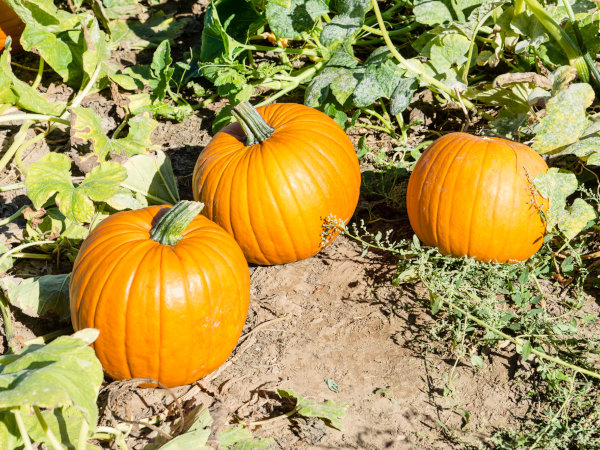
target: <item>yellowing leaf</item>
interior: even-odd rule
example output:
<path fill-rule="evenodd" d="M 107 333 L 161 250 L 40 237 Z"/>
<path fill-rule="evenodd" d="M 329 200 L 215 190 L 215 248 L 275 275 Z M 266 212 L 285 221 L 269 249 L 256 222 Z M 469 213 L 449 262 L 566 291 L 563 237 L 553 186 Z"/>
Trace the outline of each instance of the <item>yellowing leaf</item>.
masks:
<path fill-rule="evenodd" d="M 594 98 L 594 91 L 590 85 L 583 83 L 578 83 L 571 85 L 551 98 L 547 106 L 547 114 L 541 121 L 537 129 L 537 133 L 532 146 L 537 152 L 543 154 L 552 152 L 562 147 L 577 142 L 588 125 L 588 119 L 585 112 L 586 108 L 590 106 Z"/>
<path fill-rule="evenodd" d="M 572 204 L 561 213 L 558 220 L 558 226 L 568 240 L 573 238 L 584 229 L 588 222 L 596 218 L 596 212 L 592 206 L 580 198 L 576 198 Z"/>
<path fill-rule="evenodd" d="M 89 141 L 93 151 L 101 161 L 105 160 L 111 153 L 123 154 L 129 156 L 140 154 L 145 154 L 150 150 L 154 150 L 158 147 L 153 145 L 150 139 L 152 133 L 158 124 L 147 111 L 135 116 L 129 120 L 129 126 L 130 128 L 128 136 L 124 138 L 112 139 L 107 136 L 102 127 L 101 119 L 95 112 L 88 108 L 77 107 L 71 109 L 71 117 L 70 115 L 71 126 L 70 130 L 72 143 L 81 144 Z"/>

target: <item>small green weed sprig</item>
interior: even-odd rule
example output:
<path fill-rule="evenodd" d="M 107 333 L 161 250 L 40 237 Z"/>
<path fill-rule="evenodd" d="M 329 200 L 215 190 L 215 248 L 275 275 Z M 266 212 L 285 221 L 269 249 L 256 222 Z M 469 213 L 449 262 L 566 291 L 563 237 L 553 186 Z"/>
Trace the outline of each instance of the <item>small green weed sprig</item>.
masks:
<path fill-rule="evenodd" d="M 580 253 L 588 239 L 585 232 L 570 240 L 563 238 L 562 250 L 569 254 L 558 263 L 553 247 L 558 240 L 546 242 L 542 250 L 528 261 L 515 264 L 488 264 L 465 258 L 455 258 L 442 255 L 434 248 L 422 246 L 416 237 L 411 241 L 392 241 L 390 232 L 369 232 L 363 223 L 344 227 L 332 222 L 340 232 L 360 245 L 365 255 L 370 250 L 388 251 L 398 257 L 397 270 L 393 278 L 394 285 L 421 282 L 429 293 L 431 313 L 437 317 L 437 324 L 428 331 L 435 340 L 448 342 L 456 357 L 456 362 L 445 378 L 444 394 L 452 403 L 453 384 L 457 377 L 454 368 L 468 356 L 474 369 L 483 367 L 488 349 L 512 344 L 516 353 L 520 355 L 526 370 L 518 375 L 532 381 L 537 386 L 526 395 L 535 398 L 537 406 L 521 430 L 500 429 L 490 440 L 500 448 L 566 448 L 568 442 L 597 442 L 600 437 L 599 408 L 596 404 L 600 377 L 596 364 L 598 343 L 596 317 L 584 310 L 587 296 L 583 289 L 590 271 Z M 558 273 L 573 279 L 557 296 L 554 290 L 561 290 L 560 284 L 552 281 Z M 469 414 L 458 405 L 452 405 L 465 418 Z"/>

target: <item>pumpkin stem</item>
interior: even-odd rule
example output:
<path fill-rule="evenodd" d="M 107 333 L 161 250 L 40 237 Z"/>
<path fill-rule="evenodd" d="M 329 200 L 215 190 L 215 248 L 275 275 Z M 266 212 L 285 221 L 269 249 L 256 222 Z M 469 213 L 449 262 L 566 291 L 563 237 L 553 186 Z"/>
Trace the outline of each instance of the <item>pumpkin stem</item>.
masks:
<path fill-rule="evenodd" d="M 151 239 L 164 245 L 174 245 L 183 238 L 182 233 L 196 216 L 198 215 L 204 206 L 203 203 L 191 201 L 180 201 L 173 206 L 168 212 L 163 215 L 150 231 L 150 235 Z"/>
<path fill-rule="evenodd" d="M 247 101 L 243 101 L 233 108 L 232 114 L 241 126 L 246 136 L 246 145 L 250 146 L 262 142 L 271 136 L 275 129 L 266 123 L 264 119 L 256 109 Z"/>

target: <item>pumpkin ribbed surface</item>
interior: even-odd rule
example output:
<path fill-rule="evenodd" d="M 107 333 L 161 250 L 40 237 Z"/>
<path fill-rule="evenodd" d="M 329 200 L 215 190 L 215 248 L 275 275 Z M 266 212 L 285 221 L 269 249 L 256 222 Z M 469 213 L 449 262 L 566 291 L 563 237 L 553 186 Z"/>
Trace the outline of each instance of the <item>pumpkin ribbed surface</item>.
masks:
<path fill-rule="evenodd" d="M 100 336 L 93 346 L 106 372 L 114 379 L 126 379 L 134 377 L 150 377 L 168 386 L 188 385 L 215 370 L 226 360 L 237 343 L 247 315 L 250 291 L 250 282 L 247 263 L 238 245 L 222 228 L 200 215 L 195 217 L 183 233 L 183 238 L 174 245 L 165 245 L 151 239 L 149 234 L 158 217 L 168 207 L 155 206 L 143 209 L 118 213 L 104 220 L 84 242 L 75 262 L 70 284 L 71 315 L 74 329 L 95 328 L 100 329 Z"/>
<path fill-rule="evenodd" d="M 12 39 L 12 46 L 13 52 L 20 51 L 21 47 L 19 43 L 20 37 L 24 29 L 25 25 L 17 15 L 7 4 L 0 0 L 0 51 L 4 49 L 5 45 L 5 40 L 8 35 L 10 35 Z"/>
<path fill-rule="evenodd" d="M 539 195 L 532 186 L 533 179 L 539 174 L 547 171 L 548 167 L 542 158 L 528 146 L 498 138 L 478 137 L 463 133 L 451 133 L 436 140 L 420 157 L 410 178 L 407 190 L 407 211 L 412 228 L 421 241 L 428 245 L 438 247 L 441 253 L 460 257 L 466 255 L 482 261 L 514 262 L 526 259 L 535 253 L 542 245 L 545 227 L 540 211 L 547 208 L 548 202 Z"/>
<path fill-rule="evenodd" d="M 331 214 L 345 223 L 349 221 L 357 205 L 360 188 L 360 169 L 354 147 L 342 128 L 324 113 L 300 104 L 275 104 L 256 108 L 267 124 L 274 128 L 272 135 L 263 141 L 246 147 L 244 131 L 238 123 L 230 124 L 217 134 L 199 156 L 193 175 L 194 198 L 205 204 L 204 214 L 227 230 L 240 245 L 248 261 L 257 264 L 282 264 L 314 256 L 322 247 L 321 238 L 326 217 Z"/>

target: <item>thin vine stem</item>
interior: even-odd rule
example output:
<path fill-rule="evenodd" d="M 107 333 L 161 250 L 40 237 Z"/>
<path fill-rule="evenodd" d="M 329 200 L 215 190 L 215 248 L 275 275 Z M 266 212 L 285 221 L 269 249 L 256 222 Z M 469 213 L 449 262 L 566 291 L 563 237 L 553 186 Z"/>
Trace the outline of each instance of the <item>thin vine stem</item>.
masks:
<path fill-rule="evenodd" d="M 25 425 L 22 417 L 20 411 L 20 409 L 16 408 L 11 411 L 15 417 L 19 431 L 23 440 L 25 450 L 33 450 L 32 444 Z"/>
<path fill-rule="evenodd" d="M 294 409 L 284 414 L 268 419 L 260 421 L 252 422 L 247 424 L 247 427 L 252 428 L 250 427 L 262 426 L 287 418 L 291 417 L 292 416 L 298 412 L 298 408 L 296 406 Z"/>
<path fill-rule="evenodd" d="M 21 244 L 15 247 L 7 252 L 0 255 L 0 265 L 10 256 L 15 253 L 19 252 L 24 249 L 29 247 L 38 246 L 46 244 L 55 244 L 56 241 L 45 240 L 47 241 L 39 241 Z"/>
<path fill-rule="evenodd" d="M 71 124 L 68 120 L 58 117 L 50 115 L 44 114 L 35 114 L 19 113 L 14 114 L 0 115 L 0 123 L 15 121 L 21 121 L 25 120 L 36 121 L 48 121 L 61 123 L 67 125 Z"/>
<path fill-rule="evenodd" d="M 34 89 L 38 89 L 37 88 L 41 82 L 43 76 L 44 68 L 44 59 L 40 56 L 38 69 L 35 80 L 34 81 L 32 85 L 33 90 Z"/>
<path fill-rule="evenodd" d="M 13 142 L 7 150 L 4 155 L 0 160 L 0 171 L 4 170 L 4 169 L 12 159 L 17 152 L 20 147 L 25 140 L 28 130 L 34 122 L 28 120 L 22 124 L 19 130 L 15 136 Z"/>
<path fill-rule="evenodd" d="M 0 220 L 0 226 L 3 226 L 11 222 L 21 215 L 24 210 L 29 206 L 25 205 L 24 205 L 15 212 L 15 213 L 8 217 Z"/>
<path fill-rule="evenodd" d="M 522 346 L 526 343 L 509 335 L 499 330 L 491 325 L 467 312 L 466 310 L 456 305 L 445 297 L 444 301 L 447 305 L 464 315 L 470 320 L 499 336 L 509 341 L 517 346 Z M 540 358 L 553 362 L 596 379 L 600 379 L 600 373 L 591 371 L 587 369 L 571 364 L 557 357 L 549 355 L 536 349 L 531 346 L 531 352 Z"/>
<path fill-rule="evenodd" d="M 388 34 L 378 5 L 376 0 L 371 0 L 374 12 L 377 18 L 377 20 L 385 42 L 392 55 L 400 62 L 400 64 L 410 72 L 420 77 L 432 86 L 443 92 L 457 101 L 461 101 L 454 91 L 440 81 L 427 74 L 421 69 L 415 66 L 407 60 L 397 51 Z M 466 108 L 472 110 L 476 109 L 473 103 L 466 99 L 462 99 L 462 102 Z"/>
<path fill-rule="evenodd" d="M 4 324 L 5 336 L 8 345 L 12 352 L 16 353 L 17 348 L 12 342 L 14 338 L 14 331 L 10 314 L 9 305 L 8 301 L 3 293 L 0 290 L 0 312 L 2 316 Z"/>
<path fill-rule="evenodd" d="M 48 427 L 47 423 L 42 414 L 38 406 L 37 405 L 33 405 L 34 412 L 41 426 L 47 437 L 51 447 L 55 450 L 63 450 L 61 443 L 57 439 L 52 430 Z M 78 448 L 79 450 L 79 445 Z"/>

